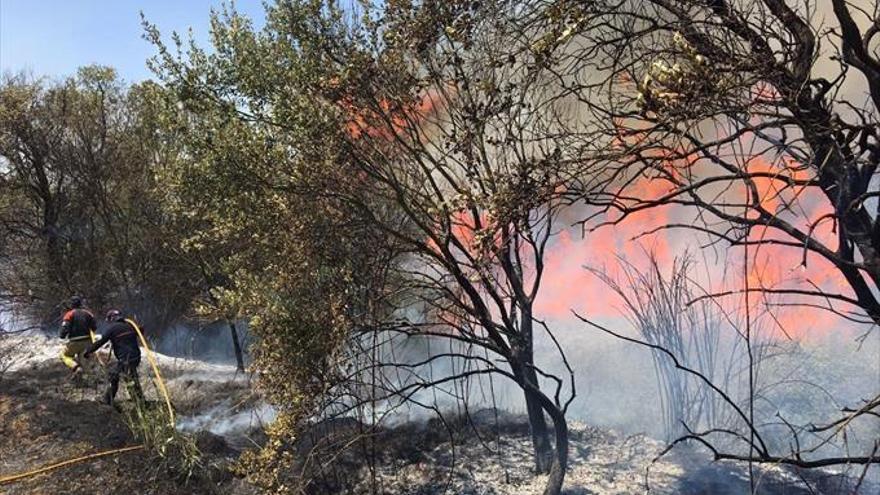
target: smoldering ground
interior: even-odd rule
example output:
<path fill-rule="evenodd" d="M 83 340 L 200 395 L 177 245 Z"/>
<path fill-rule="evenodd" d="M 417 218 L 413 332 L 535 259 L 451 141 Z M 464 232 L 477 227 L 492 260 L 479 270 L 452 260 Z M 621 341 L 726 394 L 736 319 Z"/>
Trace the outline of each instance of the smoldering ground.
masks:
<path fill-rule="evenodd" d="M 861 334 L 851 329 L 841 329 L 800 341 L 774 340 L 772 353 L 762 362 L 758 389 L 762 390 L 761 408 L 769 418 L 778 413 L 794 421 L 812 421 L 818 423 L 834 419 L 846 404 L 853 406 L 880 392 L 880 335 L 876 332 Z M 645 433 L 656 438 L 663 438 L 661 401 L 653 351 L 569 320 L 564 322 L 549 322 L 574 371 L 576 396 L 569 410 L 569 418 L 594 425 L 612 428 L 628 434 Z M 467 401 L 473 409 L 496 406 L 514 413 L 524 413 L 521 389 L 502 377 L 497 377 L 490 383 L 487 378 L 471 379 L 469 383 L 421 393 L 417 398 L 444 410 L 460 410 Z M 567 380 L 567 374 L 554 342 L 546 335 L 538 334 L 535 343 L 536 365 L 544 370 Z M 434 353 L 449 350 L 449 342 L 435 341 L 429 344 L 424 339 L 420 342 L 399 343 L 396 353 L 400 361 L 419 362 Z M 431 368 L 419 370 L 422 376 L 443 377 L 463 369 L 463 363 L 448 359 L 437 359 Z M 622 318 L 602 319 L 605 325 L 637 339 L 639 334 Z M 730 352 L 734 340 L 742 338 L 733 328 L 728 330 L 719 346 L 719 353 Z M 868 421 L 861 440 L 867 444 L 880 433 L 879 426 Z M 740 383 L 725 391 L 744 402 L 746 392 Z M 740 354 L 730 363 L 734 374 L 744 372 L 744 357 Z M 431 414 L 416 407 L 412 412 L 400 412 L 405 417 L 415 418 Z M 545 379 L 541 385 L 551 389 L 557 384 Z M 688 356 L 679 356 L 686 363 Z"/>
<path fill-rule="evenodd" d="M 617 468 L 637 473 L 633 488 L 648 479 L 657 493 L 741 493 L 749 487 L 745 463 L 713 463 L 710 451 L 695 444 L 679 445 L 656 465 L 650 464 L 666 443 L 660 389 L 652 351 L 569 321 L 551 325 L 574 367 L 577 395 L 567 414 L 573 431 L 571 486 L 601 487 L 599 480 L 587 481 L 594 471 L 593 460 L 617 458 Z M 758 384 L 757 422 L 771 449 L 784 455 L 791 448 L 792 436 L 780 417 L 795 425 L 807 426 L 836 420 L 847 403 L 854 407 L 878 393 L 880 340 L 875 332 L 861 339 L 859 333 L 843 330 L 800 342 L 775 342 L 774 352 L 761 363 Z M 520 388 L 504 378 L 475 378 L 415 395 L 415 401 L 396 408 L 386 417 L 387 405 L 379 404 L 382 429 L 435 428 L 442 432 L 459 417 L 477 417 L 463 421 L 467 428 L 487 428 L 488 451 L 472 436 L 465 435 L 456 440 L 443 440 L 427 454 L 446 460 L 428 468 L 432 476 L 416 469 L 403 479 L 400 470 L 382 471 L 383 480 L 392 484 L 442 477 L 459 448 L 461 469 L 474 472 L 469 455 L 481 458 L 480 464 L 499 470 L 527 468 L 510 451 L 492 452 L 493 429 L 526 417 Z M 758 493 L 850 493 L 863 468 L 843 466 L 812 471 L 772 467 L 761 471 Z M 848 436 L 826 443 L 821 436 L 800 435 L 805 448 L 818 447 L 806 457 L 869 453 L 880 432 L 872 417 L 853 424 Z M 536 364 L 549 373 L 567 376 L 557 357 L 556 344 L 541 334 L 536 337 Z M 448 343 L 419 341 L 398 346 L 396 356 L 416 363 L 439 349 L 449 350 Z M 423 375 L 435 378 L 464 369 L 464 363 L 436 360 L 432 370 L 421 370 Z M 741 381 L 730 380 L 725 392 L 744 405 L 749 393 Z M 620 318 L 601 322 L 633 337 L 639 336 Z M 742 428 L 735 420 L 729 422 L 732 414 L 718 414 L 719 424 L 700 426 Z M 583 435 L 582 424 L 608 433 L 612 437 Z M 730 373 L 744 373 L 744 357 L 738 356 Z M 522 434 L 522 458 L 529 459 L 527 429 Z M 865 483 L 880 482 L 876 468 L 868 469 Z M 743 453 L 742 447 L 718 438 L 718 445 Z M 625 484 L 620 474 L 608 474 L 619 491 Z M 740 335 L 724 335 L 724 347 Z M 531 493 L 521 485 L 508 493 Z M 542 387 L 555 387 L 553 380 L 543 380 Z M 645 470 L 655 469 L 649 478 L 643 478 Z M 416 439 L 419 435 L 409 431 L 407 438 Z M 441 480 L 434 480 L 433 487 L 441 487 Z M 493 406 L 503 411 L 493 416 Z M 581 447 L 591 452 L 585 458 Z M 873 490 L 864 484 L 860 490 Z"/>

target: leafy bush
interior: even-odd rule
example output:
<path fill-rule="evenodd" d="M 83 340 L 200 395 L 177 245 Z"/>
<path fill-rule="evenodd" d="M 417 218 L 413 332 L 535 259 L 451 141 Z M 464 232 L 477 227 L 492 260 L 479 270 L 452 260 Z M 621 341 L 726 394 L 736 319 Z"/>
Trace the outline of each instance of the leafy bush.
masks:
<path fill-rule="evenodd" d="M 150 456 L 152 465 L 157 472 L 162 471 L 173 474 L 177 478 L 187 483 L 201 479 L 203 465 L 200 452 L 191 436 L 177 430 L 175 425 L 171 423 L 165 410 L 150 403 L 135 402 L 133 406 L 123 411 L 125 421 L 137 441 L 142 442 Z"/>

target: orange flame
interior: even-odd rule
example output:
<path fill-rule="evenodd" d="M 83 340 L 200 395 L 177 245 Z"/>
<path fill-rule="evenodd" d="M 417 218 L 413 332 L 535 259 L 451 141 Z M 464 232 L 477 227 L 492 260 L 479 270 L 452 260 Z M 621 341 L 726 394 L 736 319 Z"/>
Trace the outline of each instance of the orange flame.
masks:
<path fill-rule="evenodd" d="M 611 275 L 621 272 L 619 256 L 638 268 L 648 269 L 645 253 L 650 252 L 656 257 L 661 267 L 670 267 L 676 255 L 687 249 L 698 249 L 699 237 L 693 233 L 683 234 L 682 230 L 659 230 L 647 237 L 642 233 L 692 217 L 693 211 L 684 206 L 666 205 L 632 213 L 624 222 L 599 229 L 580 239 L 576 232 L 566 230 L 561 233 L 547 253 L 543 290 L 536 304 L 536 309 L 547 316 L 562 319 L 569 318 L 572 309 L 603 317 L 618 316 L 622 301 L 598 279 L 589 274 L 582 266 L 602 267 Z M 771 243 L 748 247 L 748 272 L 744 274 L 745 251 L 723 253 L 717 265 L 706 267 L 710 280 L 701 280 L 704 289 L 710 293 L 728 293 L 720 302 L 742 317 L 744 298 L 741 294 L 747 283 L 750 291 L 748 302 L 752 309 L 751 316 L 763 314 L 781 334 L 801 338 L 843 327 L 841 319 L 826 309 L 803 306 L 803 302 L 820 305 L 825 302 L 793 295 L 767 294 L 760 289 L 825 291 L 851 296 L 851 289 L 833 264 L 817 254 L 799 247 Z M 790 180 L 802 181 L 809 178 L 810 171 L 790 159 L 770 163 L 757 156 L 747 162 L 747 171 L 761 175 L 753 179 L 761 207 L 833 249 L 838 247 L 833 225 L 828 216 L 833 210 L 826 197 L 814 187 L 789 184 Z M 661 198 L 671 190 L 672 182 L 663 178 L 642 178 L 628 189 L 628 195 L 646 200 Z M 768 240 L 793 241 L 786 235 L 768 227 L 751 229 L 748 241 Z M 669 178 L 675 180 L 680 171 L 693 165 L 694 160 L 669 160 Z M 745 187 L 731 193 L 745 195 Z"/>
<path fill-rule="evenodd" d="M 645 253 L 650 251 L 662 267 L 671 267 L 675 256 L 687 250 L 696 251 L 702 239 L 691 231 L 658 229 L 666 224 L 693 222 L 693 211 L 686 206 L 667 205 L 634 212 L 623 222 L 596 230 L 584 237 L 574 228 L 564 229 L 555 237 L 545 253 L 542 288 L 535 303 L 537 316 L 568 320 L 573 310 L 601 317 L 619 317 L 620 298 L 583 266 L 602 267 L 610 274 L 620 273 L 620 256 L 638 268 L 647 269 Z M 718 299 L 726 307 L 741 313 L 743 301 L 753 308 L 752 315 L 769 312 L 776 328 L 795 338 L 805 338 L 816 332 L 826 332 L 840 326 L 841 320 L 827 310 L 800 306 L 793 309 L 777 306 L 807 301 L 803 297 L 769 296 L 760 289 L 826 290 L 851 296 L 851 291 L 838 270 L 824 258 L 798 247 L 764 243 L 738 252 L 722 253 L 717 264 L 705 267 L 709 280 L 700 280 L 708 293 L 729 293 L 731 299 Z M 760 155 L 746 161 L 743 168 L 751 174 L 760 207 L 807 233 L 833 250 L 837 244 L 833 223 L 826 218 L 834 209 L 817 188 L 790 183 L 809 179 L 812 172 L 795 161 L 784 159 L 769 161 Z M 351 114 L 346 130 L 355 140 L 364 136 L 390 139 L 413 122 L 422 122 L 438 110 L 435 92 L 429 91 L 417 102 L 404 109 L 395 109 L 387 102 L 380 102 L 378 111 L 366 111 L 345 103 L 340 104 Z M 678 181 L 698 163 L 698 156 L 674 149 L 647 152 L 650 157 L 663 159 L 663 168 L 655 178 L 643 177 L 628 188 L 628 194 L 643 200 L 659 199 L 675 188 Z M 471 213 L 463 211 L 453 214 L 450 232 L 475 258 L 477 226 Z M 621 126 L 614 142 L 621 147 L 642 143 L 647 135 Z M 791 241 L 787 236 L 769 228 L 752 228 L 748 241 L 766 240 Z M 739 184 L 728 193 L 742 201 L 747 197 L 747 188 Z M 775 98 L 774 94 L 765 88 L 755 87 L 754 98 Z M 750 290 L 749 298 L 737 297 L 746 285 Z M 491 220 L 481 214 L 481 221 L 485 226 Z M 433 240 L 427 246 L 440 253 Z M 744 270 L 746 251 L 748 255 L 748 270 Z M 643 234 L 658 228 L 651 236 Z"/>

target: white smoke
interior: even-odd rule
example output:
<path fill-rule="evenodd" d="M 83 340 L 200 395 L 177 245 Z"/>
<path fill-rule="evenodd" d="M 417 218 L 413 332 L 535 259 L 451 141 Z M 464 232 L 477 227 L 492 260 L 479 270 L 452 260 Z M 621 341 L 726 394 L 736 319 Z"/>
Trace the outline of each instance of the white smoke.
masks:
<path fill-rule="evenodd" d="M 238 411 L 232 401 L 227 399 L 200 414 L 181 418 L 177 423 L 177 428 L 185 432 L 208 431 L 216 435 L 227 437 L 245 436 L 254 429 L 261 428 L 275 419 L 277 412 L 271 405 L 260 403 Z"/>

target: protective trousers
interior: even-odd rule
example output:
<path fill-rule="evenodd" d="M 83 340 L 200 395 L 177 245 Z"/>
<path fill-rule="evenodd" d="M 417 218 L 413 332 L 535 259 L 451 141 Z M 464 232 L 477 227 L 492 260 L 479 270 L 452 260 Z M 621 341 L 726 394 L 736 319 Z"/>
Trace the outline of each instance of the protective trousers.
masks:
<path fill-rule="evenodd" d="M 130 361 L 118 361 L 110 368 L 109 377 L 109 387 L 104 396 L 104 402 L 110 405 L 117 394 L 120 377 L 124 378 L 131 398 L 137 401 L 143 402 L 144 398 L 140 383 L 137 369 L 141 360 L 138 359 Z"/>
<path fill-rule="evenodd" d="M 73 370 L 80 366 L 82 362 L 82 356 L 86 349 L 90 346 L 92 342 L 90 337 L 83 337 L 75 339 L 69 340 L 62 351 L 60 357 L 63 363 L 69 368 Z"/>

